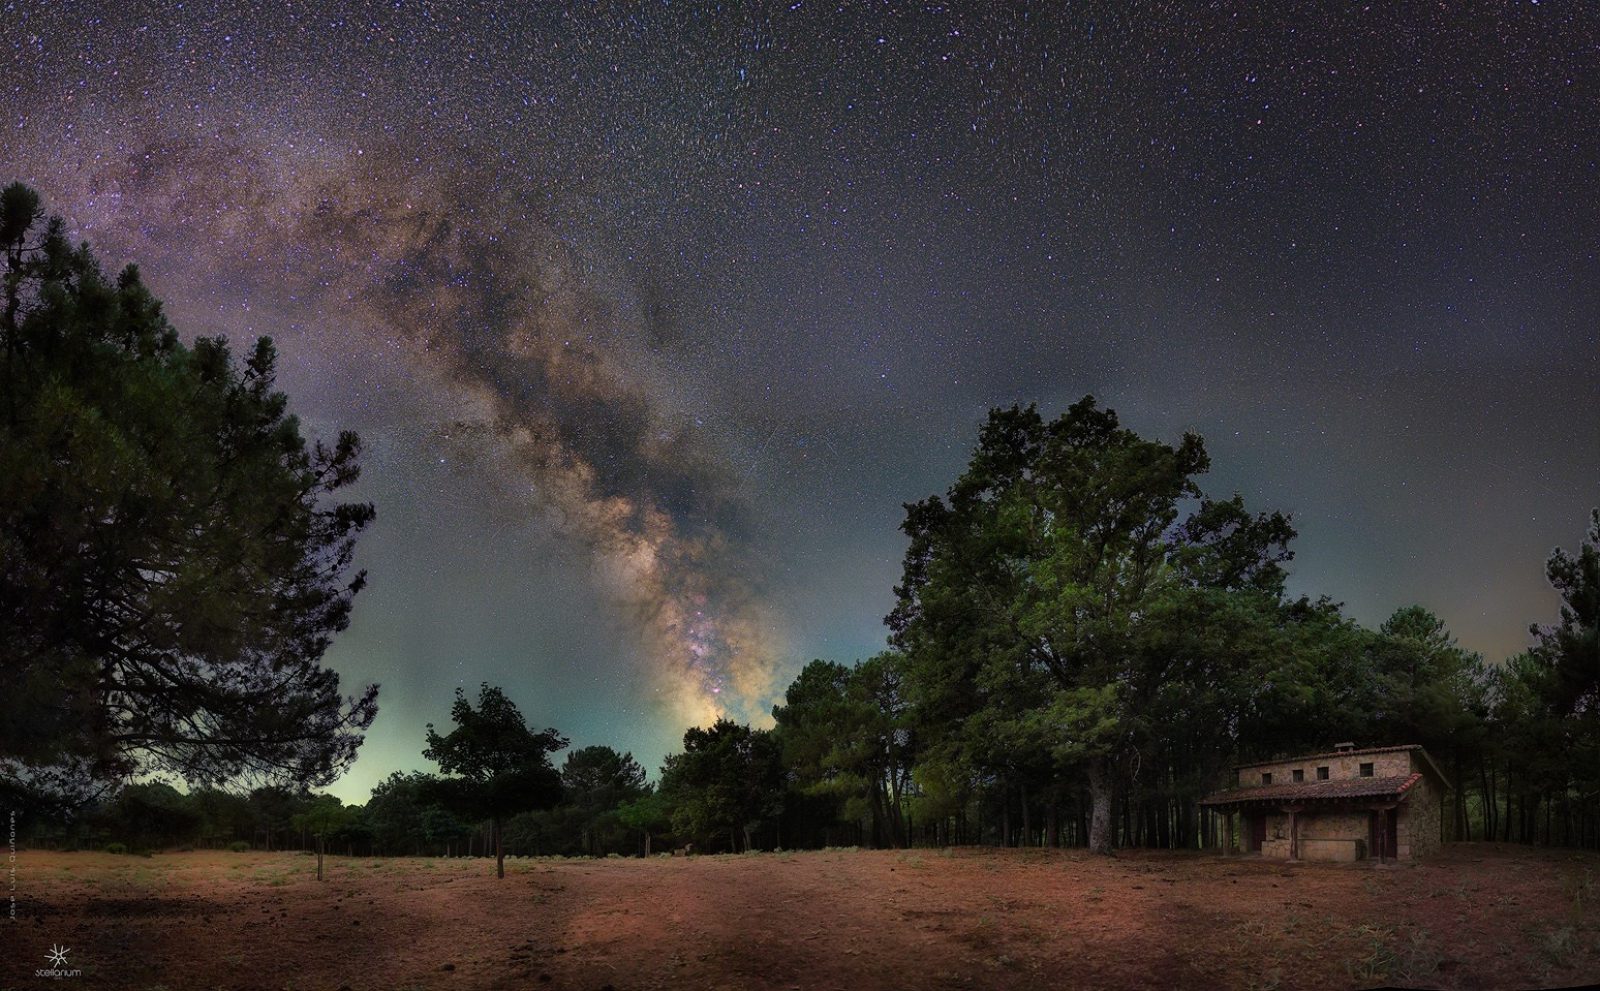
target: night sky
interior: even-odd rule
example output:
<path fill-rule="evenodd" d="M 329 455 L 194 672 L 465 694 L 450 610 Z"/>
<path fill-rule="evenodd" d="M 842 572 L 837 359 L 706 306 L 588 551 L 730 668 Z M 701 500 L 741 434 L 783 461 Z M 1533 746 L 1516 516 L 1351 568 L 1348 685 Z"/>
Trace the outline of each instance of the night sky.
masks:
<path fill-rule="evenodd" d="M 1542 564 L 1554 545 L 1575 545 L 1600 485 L 1600 12 L 1588 4 L 998 4 L 599 4 L 580 13 L 519 3 L 20 3 L 4 5 L 2 180 L 24 179 L 114 266 L 136 259 L 182 333 L 278 338 L 284 386 L 311 430 L 358 429 L 369 446 L 359 493 L 380 511 L 360 550 L 372 582 L 328 659 L 350 682 L 381 681 L 381 713 L 354 771 L 332 790 L 355 801 L 391 770 L 419 767 L 424 722 L 444 722 L 454 686 L 503 683 L 533 722 L 631 751 L 652 769 L 689 726 L 720 712 L 758 719 L 808 658 L 855 659 L 880 650 L 902 550 L 901 503 L 943 490 L 961 468 L 988 407 L 1037 400 L 1048 415 L 1092 392 L 1147 435 L 1202 431 L 1214 456 L 1209 491 L 1292 512 L 1300 531 L 1292 590 L 1333 597 L 1368 624 L 1413 601 L 1438 611 L 1464 644 L 1497 661 L 1527 644 L 1527 624 L 1555 619 Z"/>

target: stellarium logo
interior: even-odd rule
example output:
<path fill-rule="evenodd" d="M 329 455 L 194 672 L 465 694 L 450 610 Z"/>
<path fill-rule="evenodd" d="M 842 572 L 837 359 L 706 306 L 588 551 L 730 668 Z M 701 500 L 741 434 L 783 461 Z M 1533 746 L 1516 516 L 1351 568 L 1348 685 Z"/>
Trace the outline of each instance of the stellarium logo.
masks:
<path fill-rule="evenodd" d="M 81 976 L 81 970 L 77 968 L 67 969 L 67 959 L 70 949 L 53 943 L 51 948 L 45 955 L 51 966 L 47 968 L 40 968 L 35 971 L 35 977 L 41 978 L 58 979 Z"/>

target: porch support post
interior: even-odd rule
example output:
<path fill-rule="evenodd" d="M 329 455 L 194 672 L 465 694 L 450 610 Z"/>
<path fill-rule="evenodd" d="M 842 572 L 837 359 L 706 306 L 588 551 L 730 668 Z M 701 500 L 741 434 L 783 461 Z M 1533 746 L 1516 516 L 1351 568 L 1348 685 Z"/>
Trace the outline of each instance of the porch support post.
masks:
<path fill-rule="evenodd" d="M 1392 859 L 1397 858 L 1397 851 L 1390 848 L 1388 839 L 1391 817 L 1397 818 L 1396 810 L 1397 804 L 1381 805 L 1378 814 L 1379 827 L 1380 863 L 1384 862 L 1385 857 Z"/>
<path fill-rule="evenodd" d="M 1298 812 L 1302 810 L 1300 806 L 1288 806 L 1283 809 L 1289 816 L 1289 826 L 1290 838 L 1289 859 L 1293 861 L 1299 859 L 1298 835 Z"/>

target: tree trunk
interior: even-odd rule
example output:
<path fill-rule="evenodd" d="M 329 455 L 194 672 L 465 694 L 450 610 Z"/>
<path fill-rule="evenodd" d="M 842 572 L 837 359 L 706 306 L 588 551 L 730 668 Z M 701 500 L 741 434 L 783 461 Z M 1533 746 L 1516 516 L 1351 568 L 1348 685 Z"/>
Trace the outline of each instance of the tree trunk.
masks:
<path fill-rule="evenodd" d="M 323 837 L 319 834 L 317 838 L 317 843 L 316 847 L 317 853 L 317 879 L 319 882 L 323 880 L 323 857 L 325 844 Z"/>
<path fill-rule="evenodd" d="M 652 838 L 650 832 L 646 831 L 644 836 L 645 842 L 644 850 L 646 859 L 651 856 Z"/>
<path fill-rule="evenodd" d="M 881 785 L 876 783 L 870 787 L 872 823 L 872 847 L 880 849 L 889 845 L 885 842 L 886 830 L 886 812 Z"/>
<path fill-rule="evenodd" d="M 1009 792 L 1009 787 L 1002 787 L 1001 791 L 1002 801 L 1001 831 L 1000 846 L 1004 848 L 1011 846 L 1011 840 Z"/>
<path fill-rule="evenodd" d="M 880 783 L 880 789 L 883 793 L 883 799 L 890 846 L 893 849 L 900 849 L 906 845 L 904 833 L 904 823 L 895 789 L 891 788 Z"/>
<path fill-rule="evenodd" d="M 1114 795 L 1109 760 L 1098 758 L 1091 761 L 1088 768 L 1088 779 L 1091 801 L 1088 834 L 1088 848 L 1091 853 L 1106 855 L 1112 854 L 1112 803 Z"/>
<path fill-rule="evenodd" d="M 1480 757 L 1479 769 L 1480 773 L 1481 791 L 1483 798 L 1480 811 L 1483 821 L 1483 827 L 1482 834 L 1485 840 L 1492 841 L 1495 837 L 1494 806 L 1494 795 L 1489 774 L 1487 759 Z"/>
<path fill-rule="evenodd" d="M 492 822 L 493 839 L 497 864 L 497 878 L 504 878 L 504 853 L 502 843 L 501 822 L 496 817 Z"/>

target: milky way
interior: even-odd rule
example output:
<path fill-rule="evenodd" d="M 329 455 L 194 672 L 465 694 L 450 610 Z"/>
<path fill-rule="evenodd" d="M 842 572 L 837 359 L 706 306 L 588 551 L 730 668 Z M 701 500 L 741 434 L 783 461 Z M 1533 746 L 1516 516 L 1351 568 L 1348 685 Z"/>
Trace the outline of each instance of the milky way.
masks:
<path fill-rule="evenodd" d="M 1600 500 L 1600 163 L 1600 31 L 1592 11 L 1554 3 L 1300 12 L 1254 4 L 818 5 L 609 4 L 583 13 L 519 3 L 227 3 L 18 4 L 10 9 L 0 80 L 10 99 L 1 160 L 115 263 L 137 259 L 185 333 L 275 334 L 285 353 L 285 384 L 316 429 L 356 425 L 371 441 L 365 485 L 381 516 L 362 548 L 375 579 L 331 659 L 350 676 L 385 682 L 384 709 L 349 791 L 416 761 L 417 725 L 440 718 L 452 684 L 503 681 L 537 718 L 654 760 L 685 726 L 721 712 L 759 720 L 798 664 L 816 654 L 849 660 L 878 648 L 900 554 L 898 507 L 948 484 L 987 406 L 1036 399 L 1051 409 L 1093 391 L 1148 434 L 1205 433 L 1217 464 L 1211 487 L 1297 514 L 1296 590 L 1334 596 L 1367 623 L 1420 600 L 1494 660 L 1516 650 L 1552 607 L 1539 565 Z"/>

